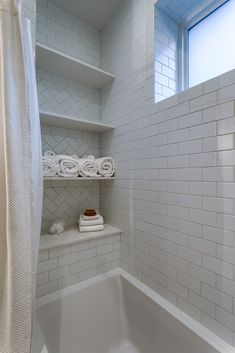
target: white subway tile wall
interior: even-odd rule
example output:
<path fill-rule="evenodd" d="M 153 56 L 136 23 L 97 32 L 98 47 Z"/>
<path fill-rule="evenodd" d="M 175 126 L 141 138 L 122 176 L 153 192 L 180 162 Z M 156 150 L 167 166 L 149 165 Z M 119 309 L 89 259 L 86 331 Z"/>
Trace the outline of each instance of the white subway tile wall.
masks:
<path fill-rule="evenodd" d="M 101 42 L 100 32 L 71 14 L 63 10 L 48 0 L 37 0 L 37 41 L 55 49 L 98 67 L 100 66 L 100 40 Z"/>
<path fill-rule="evenodd" d="M 103 89 L 101 97 L 101 117 L 104 122 L 113 123 L 116 128 L 114 132 L 103 134 L 101 141 L 101 154 L 110 154 L 115 158 L 117 167 L 116 179 L 112 185 L 101 183 L 101 209 L 107 221 L 122 230 L 121 243 L 121 266 L 177 306 L 231 344 L 235 345 L 235 270 L 235 244 L 234 240 L 235 220 L 235 186 L 234 173 L 235 151 L 234 141 L 235 125 L 235 70 L 155 104 L 154 99 L 155 67 L 154 40 L 154 1 L 131 0 L 125 2 L 102 33 L 102 66 L 118 76 L 112 85 Z"/>
<path fill-rule="evenodd" d="M 39 258 L 37 280 L 37 298 L 68 286 L 88 279 L 99 274 L 109 271 L 115 268 L 119 267 L 120 251 L 120 235 L 115 235 L 97 239 L 93 239 L 80 243 L 68 245 L 47 250 L 40 251 Z"/>
<path fill-rule="evenodd" d="M 177 93 L 178 91 L 178 37 L 179 35 L 178 24 L 161 10 L 161 9 L 157 7 L 157 3 L 156 2 L 155 11 L 155 78 L 155 102 L 158 102 Z"/>

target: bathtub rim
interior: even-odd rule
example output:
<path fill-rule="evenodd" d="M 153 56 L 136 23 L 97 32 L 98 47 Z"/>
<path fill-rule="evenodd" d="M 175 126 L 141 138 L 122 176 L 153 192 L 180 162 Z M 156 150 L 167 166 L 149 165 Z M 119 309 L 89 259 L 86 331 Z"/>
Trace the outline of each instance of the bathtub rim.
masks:
<path fill-rule="evenodd" d="M 54 292 L 38 298 L 36 304 L 36 309 L 37 309 L 44 305 L 66 296 L 77 292 L 81 290 L 102 282 L 108 279 L 119 276 L 122 277 L 152 300 L 158 305 L 165 310 L 176 319 L 188 328 L 215 349 L 222 353 L 235 353 L 235 348 L 191 317 L 173 304 L 168 301 L 142 282 L 121 268 L 117 268 L 115 269 L 103 274 L 101 274 L 89 279 L 70 286 L 63 289 L 58 290 Z"/>

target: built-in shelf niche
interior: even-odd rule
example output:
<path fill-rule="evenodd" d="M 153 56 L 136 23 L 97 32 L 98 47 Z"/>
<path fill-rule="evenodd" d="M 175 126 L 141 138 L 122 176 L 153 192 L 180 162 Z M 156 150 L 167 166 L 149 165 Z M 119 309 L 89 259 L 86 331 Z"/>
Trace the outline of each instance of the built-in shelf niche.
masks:
<path fill-rule="evenodd" d="M 70 80 L 77 81 L 83 84 L 90 86 L 94 88 L 101 89 L 114 80 L 115 76 L 99 68 L 72 57 L 68 55 L 44 45 L 37 42 L 36 47 L 36 66 L 41 69 L 60 75 Z"/>
<path fill-rule="evenodd" d="M 105 124 L 89 120 L 85 120 L 60 114 L 57 114 L 49 112 L 41 111 L 40 114 L 40 120 L 42 124 L 52 126 L 65 128 L 70 129 L 78 129 L 78 130 L 90 132 L 95 133 L 102 133 L 113 129 L 115 128 L 111 125 Z"/>
<path fill-rule="evenodd" d="M 45 250 L 53 248 L 81 242 L 89 240 L 94 239 L 111 236 L 121 234 L 121 232 L 119 229 L 107 224 L 104 225 L 104 231 L 88 232 L 80 233 L 77 227 L 73 227 L 72 229 L 67 230 L 61 234 L 59 235 L 56 234 L 52 235 L 50 234 L 42 235 L 40 241 L 40 250 Z"/>

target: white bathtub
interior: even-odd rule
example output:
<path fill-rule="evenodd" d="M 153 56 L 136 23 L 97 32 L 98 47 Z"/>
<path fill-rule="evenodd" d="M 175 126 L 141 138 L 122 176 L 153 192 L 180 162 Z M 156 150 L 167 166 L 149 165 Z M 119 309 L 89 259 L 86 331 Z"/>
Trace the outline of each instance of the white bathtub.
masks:
<path fill-rule="evenodd" d="M 37 315 L 37 322 L 35 327 L 33 343 L 33 353 L 147 353 L 234 353 L 235 349 L 209 331 L 136 279 L 121 269 L 117 269 L 106 274 L 56 292 L 43 297 L 38 300 Z"/>

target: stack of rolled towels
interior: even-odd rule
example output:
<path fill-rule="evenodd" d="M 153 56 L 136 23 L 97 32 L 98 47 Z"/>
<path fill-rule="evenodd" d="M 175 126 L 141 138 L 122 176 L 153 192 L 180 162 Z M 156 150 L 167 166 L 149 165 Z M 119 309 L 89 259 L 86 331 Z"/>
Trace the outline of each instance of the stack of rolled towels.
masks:
<path fill-rule="evenodd" d="M 97 159 L 92 155 L 87 156 L 80 158 L 76 155 L 57 155 L 51 151 L 46 151 L 42 157 L 43 169 L 43 176 L 48 177 L 58 176 L 63 177 L 96 177 L 94 178 L 110 177 L 114 176 L 115 172 L 115 167 L 114 160 L 110 157 L 99 158 Z"/>
<path fill-rule="evenodd" d="M 78 222 L 79 231 L 82 232 L 93 232 L 100 231 L 104 230 L 104 222 L 103 218 L 96 210 L 92 209 L 87 209 L 89 210 L 85 210 L 79 217 Z"/>

